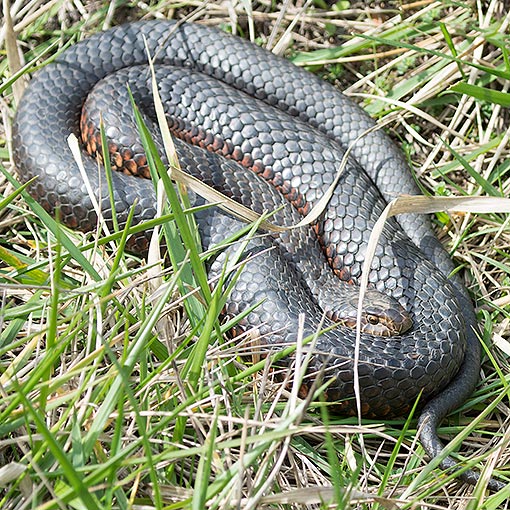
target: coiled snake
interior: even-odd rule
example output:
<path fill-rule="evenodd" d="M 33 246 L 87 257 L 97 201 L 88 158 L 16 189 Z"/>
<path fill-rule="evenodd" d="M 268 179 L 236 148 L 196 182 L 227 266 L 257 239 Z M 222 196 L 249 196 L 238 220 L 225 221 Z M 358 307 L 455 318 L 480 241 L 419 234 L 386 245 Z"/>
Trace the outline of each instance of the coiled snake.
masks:
<path fill-rule="evenodd" d="M 204 26 L 163 21 L 146 21 L 121 26 L 91 37 L 70 48 L 35 75 L 20 103 L 14 125 L 14 160 L 22 181 L 37 177 L 29 190 L 51 213 L 57 209 L 64 224 L 87 231 L 95 227 L 96 213 L 66 142 L 69 133 L 79 134 L 80 122 L 87 135 L 86 145 L 94 151 L 98 138 L 90 124 L 102 113 L 108 137 L 117 135 L 118 127 L 133 124 L 126 83 L 150 125 L 154 120 L 145 42 L 155 62 L 158 83 L 170 126 L 184 142 L 176 144 L 181 167 L 259 212 L 290 202 L 273 220 L 292 225 L 315 204 L 333 179 L 347 147 L 357 139 L 334 194 L 313 233 L 301 228 L 271 238 L 265 237 L 249 242 L 248 253 L 257 254 L 241 273 L 226 308 L 232 315 L 261 300 L 261 305 L 244 320 L 244 328 L 255 328 L 268 345 L 295 343 L 299 313 L 305 313 L 305 335 L 338 319 L 343 323 L 319 336 L 309 370 L 312 374 L 324 369 L 323 378 L 335 376 L 326 396 L 347 414 L 355 410 L 353 383 L 354 329 L 349 326 L 351 308 L 356 309 L 357 288 L 350 285 L 359 278 L 367 241 L 373 225 L 388 200 L 401 193 L 419 193 L 401 153 L 379 129 L 362 136 L 374 124 L 361 109 L 328 83 L 248 42 Z M 444 416 L 470 396 L 478 380 L 480 355 L 474 311 L 468 295 L 458 279 L 448 277 L 453 265 L 437 240 L 426 218 L 407 214 L 386 224 L 373 262 L 364 314 L 369 325 L 361 337 L 358 371 L 363 415 L 377 418 L 406 414 L 420 394 L 424 405 L 419 422 L 422 443 L 432 457 L 443 449 L 435 430 Z M 124 172 L 114 172 L 115 210 L 121 226 L 135 201 L 137 223 L 155 215 L 155 195 L 151 182 L 126 174 L 143 171 L 145 161 L 138 140 L 128 132 L 120 135 L 123 148 L 111 142 L 112 163 Z M 198 217 L 204 249 L 224 239 L 241 224 L 215 207 Z M 95 158 L 85 155 L 83 161 L 106 218 L 112 217 L 105 177 L 98 174 Z M 132 249 L 144 251 L 149 233 L 133 239 Z M 403 318 L 396 330 L 388 332 L 383 324 L 389 313 L 390 325 Z M 478 476 L 469 470 L 461 476 L 473 484 Z M 81 118 L 83 103 L 93 88 L 87 111 Z M 222 257 L 210 267 L 213 275 L 221 265 Z M 456 464 L 448 457 L 441 464 L 446 469 Z M 111 111 L 119 112 L 115 121 L 108 118 Z M 499 482 L 491 481 L 491 489 L 501 488 Z M 211 150 L 188 146 L 187 141 Z M 330 313 L 322 324 L 323 311 Z"/>

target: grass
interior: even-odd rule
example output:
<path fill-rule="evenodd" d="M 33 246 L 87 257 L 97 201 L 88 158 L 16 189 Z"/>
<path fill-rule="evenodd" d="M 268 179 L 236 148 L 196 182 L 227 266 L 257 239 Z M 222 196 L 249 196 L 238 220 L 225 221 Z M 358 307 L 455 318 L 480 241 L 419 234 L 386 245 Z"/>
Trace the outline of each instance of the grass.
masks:
<path fill-rule="evenodd" d="M 124 252 L 125 232 L 83 234 L 62 228 L 12 182 L 8 138 L 18 93 L 8 82 L 14 71 L 12 58 L 0 61 L 3 124 L 0 130 L 0 157 L 4 173 L 1 202 L 0 287 L 2 294 L 0 350 L 0 506 L 9 509 L 40 508 L 347 508 L 507 508 L 508 493 L 492 494 L 460 484 L 425 459 L 411 419 L 381 423 L 327 415 L 321 406 L 303 401 L 298 396 L 299 366 L 293 383 L 277 381 L 266 360 L 239 358 L 252 349 L 248 338 L 229 342 L 218 316 L 224 295 L 220 281 L 210 292 L 185 202 L 175 196 L 161 226 L 181 247 L 170 268 L 160 262 L 157 253 L 145 261 Z M 421 185 L 435 195 L 506 196 L 509 188 L 507 93 L 510 71 L 507 49 L 509 16 L 503 2 L 457 3 L 427 1 L 365 9 L 338 4 L 341 8 L 308 2 L 305 8 L 258 3 L 252 11 L 235 10 L 239 25 L 224 4 L 183 1 L 171 12 L 176 18 L 192 14 L 197 20 L 231 29 L 274 45 L 294 20 L 294 41 L 283 47 L 296 64 L 309 67 L 348 92 L 387 127 L 409 157 Z M 442 425 L 441 435 L 464 439 L 460 457 L 464 463 L 509 475 L 508 396 L 487 413 L 490 403 L 508 390 L 510 345 L 508 339 L 509 238 L 506 215 L 497 210 L 480 214 L 436 214 L 438 234 L 456 258 L 478 307 L 486 354 L 481 382 L 476 393 Z M 148 4 L 73 4 L 66 2 L 34 2 L 13 14 L 18 40 L 2 34 L 2 46 L 17 44 L 28 62 L 44 63 L 62 45 L 111 23 L 169 14 L 166 3 Z"/>

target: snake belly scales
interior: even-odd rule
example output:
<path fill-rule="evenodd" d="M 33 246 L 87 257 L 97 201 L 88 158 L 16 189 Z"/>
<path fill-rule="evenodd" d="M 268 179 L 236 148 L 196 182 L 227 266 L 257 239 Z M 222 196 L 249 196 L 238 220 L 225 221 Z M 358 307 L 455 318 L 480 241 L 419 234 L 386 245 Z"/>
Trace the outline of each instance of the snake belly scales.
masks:
<path fill-rule="evenodd" d="M 334 179 L 346 150 L 355 141 L 335 192 L 312 234 L 305 228 L 250 241 L 247 252 L 253 255 L 236 284 L 226 309 L 233 315 L 261 300 L 262 304 L 245 319 L 245 328 L 256 328 L 269 347 L 296 342 L 299 314 L 305 313 L 304 335 L 312 334 L 322 325 L 324 302 L 358 292 L 350 283 L 358 281 L 370 231 L 387 202 L 399 194 L 419 194 L 403 155 L 380 129 L 364 134 L 374 123 L 361 109 L 332 85 L 251 43 L 206 26 L 165 21 L 143 21 L 120 26 L 95 35 L 67 49 L 34 76 L 19 105 L 13 129 L 14 162 L 22 182 L 35 178 L 28 191 L 48 210 L 70 227 L 87 231 L 95 228 L 97 217 L 81 175 L 66 142 L 71 132 L 80 138 L 80 122 L 86 130 L 93 116 L 103 115 L 107 137 L 116 134 L 118 125 L 132 125 L 127 83 L 148 124 L 155 123 L 146 50 L 152 55 L 169 125 L 174 133 L 181 168 L 259 212 L 276 209 L 283 201 L 288 205 L 271 220 L 294 225 L 316 202 Z M 481 356 L 473 304 L 459 279 L 449 276 L 454 266 L 434 234 L 428 218 L 411 214 L 387 221 L 373 260 L 366 308 L 381 295 L 404 309 L 413 323 L 409 330 L 388 336 L 366 333 L 361 334 L 358 370 L 363 415 L 381 418 L 406 415 L 419 396 L 424 405 L 418 423 L 424 448 L 434 458 L 443 448 L 436 431 L 441 419 L 471 394 L 478 380 Z M 344 324 L 318 336 L 308 371 L 335 378 L 327 392 L 328 401 L 337 401 L 339 411 L 355 413 L 353 370 L 355 330 Z M 111 158 L 124 161 L 124 172 L 113 172 L 115 212 L 121 226 L 134 202 L 136 223 L 153 218 L 157 209 L 152 182 L 128 175 L 132 165 L 143 166 L 144 156 L 136 135 L 121 134 L 123 146 Z M 204 250 L 229 236 L 243 224 L 217 208 L 211 208 L 197 217 Z M 83 153 L 91 188 L 96 191 L 105 218 L 112 218 L 106 179 L 93 156 Z M 145 251 L 151 232 L 139 235 L 131 242 L 134 251 Z M 81 120 L 82 105 L 93 88 L 89 114 Z M 479 475 L 468 470 L 460 477 L 474 484 Z M 120 110 L 119 119 L 109 125 L 107 111 Z M 441 464 L 444 469 L 457 466 L 454 460 L 447 456 Z M 503 484 L 491 479 L 489 488 L 498 490 Z M 212 277 L 220 265 L 221 259 L 211 267 Z M 332 324 L 327 317 L 322 327 Z"/>

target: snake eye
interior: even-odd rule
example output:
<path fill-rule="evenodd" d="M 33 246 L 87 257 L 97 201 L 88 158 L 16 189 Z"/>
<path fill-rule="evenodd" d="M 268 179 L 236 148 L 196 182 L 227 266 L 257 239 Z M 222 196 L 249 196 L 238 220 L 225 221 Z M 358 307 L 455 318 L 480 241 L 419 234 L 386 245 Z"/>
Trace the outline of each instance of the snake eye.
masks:
<path fill-rule="evenodd" d="M 378 317 L 375 315 L 367 315 L 367 320 L 371 325 L 375 325 L 379 324 L 379 317 Z"/>

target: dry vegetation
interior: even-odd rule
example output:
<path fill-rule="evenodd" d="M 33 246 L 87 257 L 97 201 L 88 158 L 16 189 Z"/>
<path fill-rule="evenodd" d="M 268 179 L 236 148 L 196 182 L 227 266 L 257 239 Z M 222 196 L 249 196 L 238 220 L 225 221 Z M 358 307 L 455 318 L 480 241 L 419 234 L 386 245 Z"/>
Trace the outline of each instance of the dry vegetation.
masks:
<path fill-rule="evenodd" d="M 87 265 L 49 232 L 46 221 L 37 215 L 3 175 L 0 226 L 0 507 L 8 509 L 41 508 L 363 508 L 507 508 L 508 492 L 493 495 L 444 477 L 438 469 L 426 470 L 427 460 L 415 437 L 415 422 L 378 423 L 325 415 L 299 399 L 295 387 L 276 383 L 262 360 L 255 368 L 237 358 L 243 345 L 193 337 L 176 294 L 176 282 L 164 267 L 148 265 L 126 254 L 119 261 L 101 246 L 87 245 L 93 237 L 65 230 L 65 235 L 82 249 Z M 11 2 L 11 18 L 0 17 L 1 85 L 0 161 L 5 172 L 13 173 L 9 143 L 13 115 L 27 74 L 11 85 L 8 80 L 28 60 L 42 65 L 61 45 L 112 25 L 145 18 L 187 18 L 234 31 L 293 59 L 338 85 L 383 123 L 406 152 L 422 186 L 434 195 L 507 195 L 510 187 L 508 112 L 510 75 L 508 5 L 503 1 L 431 2 L 339 2 L 335 7 L 324 1 L 244 2 L 222 1 L 96 2 L 31 0 Z M 455 258 L 476 302 L 487 352 L 479 390 L 461 410 L 452 414 L 441 431 L 448 439 L 465 430 L 497 397 L 505 394 L 509 379 L 509 232 L 506 213 L 437 215 L 437 232 Z M 462 444 L 461 456 L 508 478 L 510 413 L 507 394 L 491 412 L 481 417 Z M 181 376 L 196 353 L 196 344 L 207 350 L 201 376 L 191 384 Z M 2 14 L 10 6 L 4 0 Z"/>

